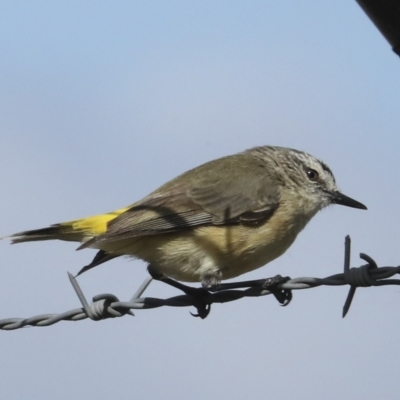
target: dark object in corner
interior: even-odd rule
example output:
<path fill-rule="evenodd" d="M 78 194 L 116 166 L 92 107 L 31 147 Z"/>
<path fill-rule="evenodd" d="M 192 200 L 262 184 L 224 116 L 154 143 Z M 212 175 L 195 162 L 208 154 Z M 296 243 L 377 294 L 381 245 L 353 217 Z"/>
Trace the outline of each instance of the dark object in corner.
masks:
<path fill-rule="evenodd" d="M 390 44 L 391 44 L 393 51 L 400 56 L 400 0 L 356 0 L 361 7 Z"/>

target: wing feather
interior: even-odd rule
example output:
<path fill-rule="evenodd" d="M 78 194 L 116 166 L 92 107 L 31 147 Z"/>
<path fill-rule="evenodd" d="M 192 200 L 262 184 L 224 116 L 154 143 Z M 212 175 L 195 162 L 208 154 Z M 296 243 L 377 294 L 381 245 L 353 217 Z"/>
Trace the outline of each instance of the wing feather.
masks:
<path fill-rule="evenodd" d="M 107 242 L 111 242 L 149 235 L 154 235 L 190 229 L 198 226 L 249 223 L 258 224 L 271 216 L 278 206 L 280 197 L 275 185 L 268 181 L 265 171 L 265 165 L 243 153 L 232 157 L 227 157 L 216 160 L 189 171 L 169 182 L 139 202 L 110 222 L 106 232 L 83 244 L 81 248 L 95 246 Z M 224 176 L 225 180 L 221 181 L 219 176 Z"/>

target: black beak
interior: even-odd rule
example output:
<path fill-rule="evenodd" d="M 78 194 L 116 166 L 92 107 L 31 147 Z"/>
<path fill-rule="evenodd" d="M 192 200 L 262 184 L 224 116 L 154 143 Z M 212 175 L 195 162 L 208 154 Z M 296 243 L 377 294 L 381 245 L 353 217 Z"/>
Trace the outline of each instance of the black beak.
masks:
<path fill-rule="evenodd" d="M 367 207 L 361 203 L 337 191 L 331 193 L 332 197 L 332 203 L 346 206 L 354 208 L 362 209 L 367 210 Z"/>

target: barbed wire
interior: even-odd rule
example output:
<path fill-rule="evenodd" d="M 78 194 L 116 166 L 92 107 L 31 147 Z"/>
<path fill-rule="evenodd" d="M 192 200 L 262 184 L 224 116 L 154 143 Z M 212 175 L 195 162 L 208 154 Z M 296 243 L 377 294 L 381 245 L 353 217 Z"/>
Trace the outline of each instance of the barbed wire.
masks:
<path fill-rule="evenodd" d="M 350 250 L 351 244 L 350 237 L 346 236 L 345 243 L 344 272 L 322 278 L 303 277 L 294 279 L 278 277 L 256 280 L 221 284 L 216 288 L 209 290 L 187 286 L 168 279 L 160 279 L 186 293 L 185 294 L 165 299 L 142 296 L 154 278 L 150 277 L 145 280 L 130 300 L 126 302 L 121 301 L 113 294 L 103 294 L 93 297 L 92 303 L 89 305 L 76 279 L 72 274 L 68 273 L 70 281 L 83 307 L 58 314 L 44 314 L 29 318 L 11 318 L 0 320 L 0 330 L 13 330 L 28 326 L 49 326 L 61 321 L 79 321 L 89 318 L 95 321 L 127 315 L 134 315 L 131 310 L 140 310 L 151 309 L 165 306 L 176 307 L 183 307 L 194 306 L 197 310 L 197 314 L 191 314 L 203 318 L 209 315 L 211 304 L 231 302 L 246 297 L 258 297 L 273 294 L 282 305 L 287 305 L 291 300 L 293 290 L 309 289 L 320 286 L 337 286 L 350 285 L 350 289 L 343 308 L 342 316 L 345 317 L 349 309 L 357 288 L 364 287 L 390 285 L 400 285 L 400 279 L 387 279 L 400 273 L 400 267 L 378 267 L 375 261 L 366 254 L 361 253 L 359 257 L 367 263 L 359 267 L 350 268 Z"/>

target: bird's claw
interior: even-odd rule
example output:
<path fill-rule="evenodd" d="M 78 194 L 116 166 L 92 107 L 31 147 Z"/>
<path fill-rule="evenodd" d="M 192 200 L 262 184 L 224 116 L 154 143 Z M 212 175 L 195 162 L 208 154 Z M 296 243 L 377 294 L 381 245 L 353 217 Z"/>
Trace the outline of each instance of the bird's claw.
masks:
<path fill-rule="evenodd" d="M 203 288 L 197 288 L 189 287 L 185 292 L 188 296 L 192 297 L 193 301 L 193 305 L 197 310 L 196 314 L 190 312 L 191 315 L 195 317 L 199 317 L 204 320 L 209 314 L 211 310 L 211 304 L 207 303 L 205 299 L 210 293 L 209 291 Z"/>
<path fill-rule="evenodd" d="M 265 290 L 266 289 L 271 292 L 277 300 L 282 306 L 288 306 L 291 301 L 293 297 L 291 290 L 286 289 L 282 289 L 277 286 L 288 281 L 291 277 L 282 277 L 281 275 L 277 275 L 271 278 L 267 278 L 264 282 L 262 286 Z"/>
<path fill-rule="evenodd" d="M 195 317 L 199 317 L 202 319 L 206 318 L 209 314 L 211 310 L 211 304 L 207 303 L 205 299 L 210 293 L 207 289 L 203 288 L 196 288 L 189 286 L 183 284 L 165 276 L 159 273 L 152 266 L 148 266 L 148 271 L 152 278 L 158 280 L 167 284 L 180 290 L 193 299 L 193 305 L 197 310 L 197 314 L 189 313 Z"/>
<path fill-rule="evenodd" d="M 194 305 L 197 309 L 197 314 L 190 312 L 190 314 L 194 317 L 201 317 L 199 318 L 204 319 L 207 317 L 211 310 L 211 305 L 209 304 L 203 303 L 201 304 L 194 304 Z"/>

